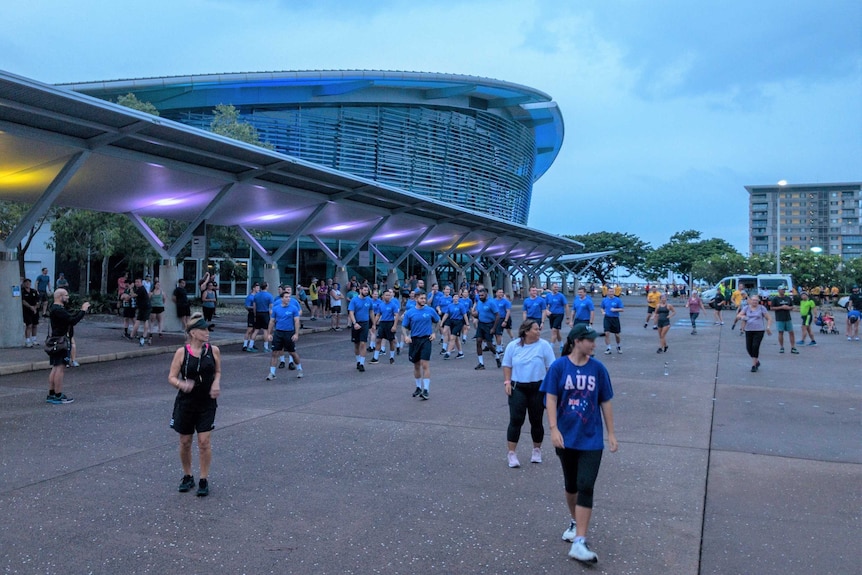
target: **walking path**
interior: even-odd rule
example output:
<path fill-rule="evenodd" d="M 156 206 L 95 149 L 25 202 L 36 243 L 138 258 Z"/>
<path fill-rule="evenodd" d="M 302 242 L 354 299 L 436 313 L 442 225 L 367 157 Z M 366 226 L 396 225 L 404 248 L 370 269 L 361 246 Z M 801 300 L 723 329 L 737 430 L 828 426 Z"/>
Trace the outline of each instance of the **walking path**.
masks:
<path fill-rule="evenodd" d="M 60 406 L 44 404 L 48 365 L 39 349 L 0 350 L 0 510 L 0 570 L 4 573 L 481 573 L 796 574 L 858 572 L 862 559 L 857 542 L 862 534 L 861 343 L 825 334 L 798 355 L 779 355 L 775 335 L 763 341 L 761 371 L 751 374 L 742 339 L 726 325 L 712 327 L 710 315 L 693 337 L 682 304 L 668 337 L 668 354 L 656 354 L 656 332 L 644 328 L 642 298 L 631 298 L 623 315 L 623 354 L 604 355 L 600 338 L 596 352 L 612 376 L 619 453 L 605 453 L 596 493 L 590 543 L 601 559 L 592 569 L 568 559 L 560 536 L 567 523 L 561 471 L 546 437 L 543 464 L 506 467 L 505 429 L 509 417 L 499 369 L 476 372 L 472 341 L 465 347 L 466 360 L 432 359 L 431 401 L 413 400 L 411 368 L 403 353 L 394 364 L 370 365 L 366 374 L 355 371 L 348 332 L 328 332 L 328 323 L 306 321 L 298 347 L 307 377 L 281 369 L 275 382 L 265 382 L 269 356 L 240 351 L 245 314 L 221 313 L 213 339 L 223 348 L 224 370 L 209 498 L 175 492 L 180 476 L 176 435 L 166 427 L 175 392 L 165 383 L 169 356 L 183 341 L 176 333 L 143 348 L 122 339 L 119 319 L 90 316 L 77 329 L 82 367 L 67 369 L 65 390 L 77 402 Z M 529 431 L 526 425 L 519 447 L 521 462 L 529 461 Z"/>

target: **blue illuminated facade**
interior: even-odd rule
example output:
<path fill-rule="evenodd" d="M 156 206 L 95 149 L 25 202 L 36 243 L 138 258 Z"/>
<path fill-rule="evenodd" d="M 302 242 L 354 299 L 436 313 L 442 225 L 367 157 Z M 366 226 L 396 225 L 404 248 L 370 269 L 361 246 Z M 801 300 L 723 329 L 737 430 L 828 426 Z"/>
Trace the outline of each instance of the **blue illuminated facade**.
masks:
<path fill-rule="evenodd" d="M 433 201 L 461 207 L 525 226 L 528 219 L 533 183 L 548 169 L 559 152 L 564 133 L 561 112 L 547 94 L 520 85 L 470 76 L 405 72 L 361 71 L 310 71 L 157 78 L 74 84 L 65 87 L 112 101 L 129 92 L 157 107 L 163 117 L 208 130 L 217 104 L 233 104 L 243 119 L 256 127 L 261 137 L 279 152 L 429 197 Z"/>

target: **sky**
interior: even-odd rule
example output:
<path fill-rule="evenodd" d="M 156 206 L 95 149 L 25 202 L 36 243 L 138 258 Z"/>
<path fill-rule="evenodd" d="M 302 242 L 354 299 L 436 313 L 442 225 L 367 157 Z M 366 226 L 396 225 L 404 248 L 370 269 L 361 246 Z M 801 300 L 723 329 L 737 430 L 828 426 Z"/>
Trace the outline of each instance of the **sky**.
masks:
<path fill-rule="evenodd" d="M 559 105 L 565 124 L 564 144 L 554 164 L 534 185 L 528 226 L 554 234 L 578 234 L 604 231 L 630 233 L 658 248 L 676 232 L 691 229 L 728 241 L 744 254 L 748 254 L 748 185 L 862 181 L 862 3 L 857 0 L 648 0 L 480 0 L 423 2 L 418 0 L 168 0 L 143 2 L 38 0 L 5 5 L 0 43 L 0 69 L 46 83 L 55 83 L 230 72 L 360 69 L 417 71 L 475 75 L 526 85 L 549 94 Z"/>

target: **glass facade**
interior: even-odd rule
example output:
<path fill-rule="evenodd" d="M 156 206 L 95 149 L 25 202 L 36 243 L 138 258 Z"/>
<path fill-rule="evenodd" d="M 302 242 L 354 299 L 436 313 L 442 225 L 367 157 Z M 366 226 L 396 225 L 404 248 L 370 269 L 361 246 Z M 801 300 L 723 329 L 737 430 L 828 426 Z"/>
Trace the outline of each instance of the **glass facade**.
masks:
<path fill-rule="evenodd" d="M 262 140 L 272 143 L 279 152 L 386 184 L 448 204 L 487 214 L 511 222 L 526 225 L 529 213 L 535 155 L 535 143 L 532 131 L 520 124 L 480 110 L 452 110 L 413 106 L 341 105 L 324 107 L 300 105 L 290 109 L 281 105 L 279 110 L 239 109 L 242 120 L 255 126 Z M 164 111 L 164 116 L 198 128 L 209 129 L 213 117 L 210 112 L 182 111 Z"/>

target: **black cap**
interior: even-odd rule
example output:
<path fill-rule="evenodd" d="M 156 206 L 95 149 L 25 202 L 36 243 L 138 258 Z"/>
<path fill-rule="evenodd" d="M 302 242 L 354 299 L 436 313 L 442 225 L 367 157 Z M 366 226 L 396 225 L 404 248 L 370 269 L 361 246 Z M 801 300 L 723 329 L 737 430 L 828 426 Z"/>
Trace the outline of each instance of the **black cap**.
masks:
<path fill-rule="evenodd" d="M 205 319 L 201 318 L 195 322 L 187 326 L 186 331 L 187 333 L 194 329 L 206 329 L 211 332 L 214 329 L 215 325 L 206 321 Z"/>
<path fill-rule="evenodd" d="M 583 323 L 578 323 L 570 331 L 567 337 L 567 339 L 573 342 L 579 339 L 589 339 L 594 340 L 604 334 L 600 334 L 593 329 L 590 325 Z"/>

